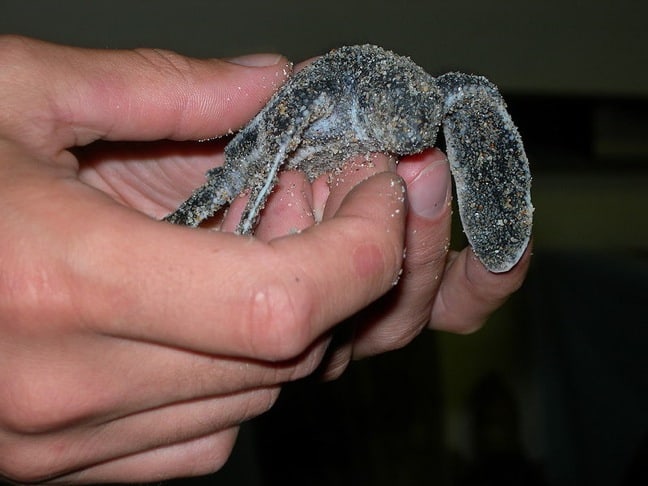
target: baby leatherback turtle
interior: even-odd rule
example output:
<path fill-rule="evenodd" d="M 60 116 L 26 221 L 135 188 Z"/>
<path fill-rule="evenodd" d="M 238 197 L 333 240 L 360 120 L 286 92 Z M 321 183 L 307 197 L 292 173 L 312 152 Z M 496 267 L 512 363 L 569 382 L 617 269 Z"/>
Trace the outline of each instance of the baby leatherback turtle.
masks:
<path fill-rule="evenodd" d="M 520 136 L 496 87 L 485 78 L 461 73 L 450 73 L 434 78 L 409 59 L 372 45 L 341 47 L 321 57 L 297 73 L 280 88 L 266 105 L 225 147 L 225 164 L 206 172 L 207 181 L 164 220 L 178 224 L 197 226 L 242 193 L 249 191 L 249 200 L 236 231 L 241 234 L 252 233 L 265 202 L 272 190 L 281 169 L 302 170 L 311 180 L 339 168 L 352 156 L 372 152 L 380 152 L 401 155 L 413 154 L 435 145 L 439 126 L 443 128 L 449 165 L 455 181 L 460 217 L 469 242 L 478 258 L 493 272 L 506 272 L 518 262 L 529 242 L 533 209 L 530 198 L 531 179 L 528 162 Z"/>

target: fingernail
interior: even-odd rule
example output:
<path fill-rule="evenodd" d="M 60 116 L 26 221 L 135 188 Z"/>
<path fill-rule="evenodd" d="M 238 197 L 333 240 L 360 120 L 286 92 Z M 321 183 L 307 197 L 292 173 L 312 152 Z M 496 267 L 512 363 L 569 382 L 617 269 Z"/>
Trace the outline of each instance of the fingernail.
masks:
<path fill-rule="evenodd" d="M 421 172 L 408 186 L 408 199 L 411 209 L 418 215 L 429 219 L 433 219 L 442 213 L 450 202 L 451 196 L 451 180 L 447 160 L 440 160 L 433 163 Z"/>
<path fill-rule="evenodd" d="M 266 67 L 276 65 L 283 56 L 279 54 L 265 53 L 263 54 L 253 54 L 227 58 L 226 57 L 225 61 L 235 64 L 248 67 Z"/>

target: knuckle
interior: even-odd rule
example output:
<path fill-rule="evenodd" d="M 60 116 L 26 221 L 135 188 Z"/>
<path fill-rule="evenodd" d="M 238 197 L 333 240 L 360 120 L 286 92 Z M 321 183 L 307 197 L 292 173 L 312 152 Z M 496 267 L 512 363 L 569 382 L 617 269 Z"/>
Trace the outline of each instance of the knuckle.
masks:
<path fill-rule="evenodd" d="M 156 70 L 166 75 L 177 76 L 184 80 L 190 79 L 193 75 L 193 65 L 189 59 L 175 52 L 161 49 L 135 49 L 135 53 L 145 60 L 146 63 L 150 65 Z"/>
<path fill-rule="evenodd" d="M 311 293 L 307 290 L 302 278 L 290 282 L 283 275 L 266 282 L 261 287 L 257 287 L 252 291 L 248 307 L 249 311 L 246 325 L 247 339 L 251 344 L 251 351 L 255 357 L 275 361 L 281 361 L 293 359 L 302 354 L 311 343 L 310 324 L 312 314 Z"/>

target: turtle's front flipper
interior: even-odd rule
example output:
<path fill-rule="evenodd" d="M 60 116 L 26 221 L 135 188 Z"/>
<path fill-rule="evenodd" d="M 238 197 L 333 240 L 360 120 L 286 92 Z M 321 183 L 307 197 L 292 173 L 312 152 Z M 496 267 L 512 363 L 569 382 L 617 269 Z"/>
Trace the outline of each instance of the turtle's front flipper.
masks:
<path fill-rule="evenodd" d="M 460 215 L 467 238 L 478 258 L 493 272 L 504 272 L 512 268 L 520 259 L 528 244 L 531 232 L 533 208 L 530 197 L 531 176 L 528 162 L 520 136 L 507 111 L 506 106 L 496 87 L 484 78 L 458 73 L 451 73 L 436 78 L 444 101 L 442 122 L 450 167 L 455 180 Z"/>
<path fill-rule="evenodd" d="M 227 178 L 227 172 L 226 174 L 221 166 L 208 171 L 207 181 L 204 185 L 195 190 L 192 195 L 173 212 L 166 216 L 163 220 L 176 224 L 194 227 L 198 226 L 201 222 L 212 216 L 222 207 L 230 203 L 242 189 L 240 184 L 234 185 Z"/>
<path fill-rule="evenodd" d="M 249 126 L 240 133 L 226 149 L 226 161 L 225 170 L 233 172 L 231 179 L 241 178 L 244 173 L 239 174 L 239 164 L 230 163 L 242 157 L 250 160 L 245 164 L 245 186 L 249 191 L 249 199 L 235 232 L 239 234 L 252 234 L 265 203 L 276 183 L 278 174 L 285 162 L 301 143 L 301 138 L 305 130 L 312 122 L 330 114 L 334 108 L 331 93 L 314 91 L 309 85 L 303 86 L 286 85 L 284 96 L 276 97 L 276 102 L 268 105 L 258 116 L 257 134 L 252 150 L 244 143 L 239 143 Z"/>

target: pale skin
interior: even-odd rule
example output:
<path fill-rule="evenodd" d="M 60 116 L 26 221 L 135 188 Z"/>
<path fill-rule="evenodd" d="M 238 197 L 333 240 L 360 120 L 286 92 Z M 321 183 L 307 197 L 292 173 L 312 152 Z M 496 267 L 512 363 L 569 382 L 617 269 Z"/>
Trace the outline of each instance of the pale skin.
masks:
<path fill-rule="evenodd" d="M 285 173 L 268 204 L 254 238 L 232 235 L 244 202 L 237 200 L 219 224 L 222 230 L 185 228 L 158 221 L 202 182 L 205 170 L 222 160 L 222 144 L 185 142 L 216 137 L 243 126 L 264 104 L 291 69 L 285 59 L 276 55 L 257 55 L 231 61 L 191 60 L 166 51 L 95 51 L 64 47 L 16 37 L 1 37 L 0 46 L 0 348 L 0 477 L 17 482 L 41 481 L 73 483 L 157 481 L 166 478 L 204 474 L 221 468 L 231 451 L 239 424 L 266 411 L 274 403 L 282 384 L 317 371 L 330 379 L 337 377 L 351 361 L 404 346 L 425 328 L 463 333 L 473 331 L 522 284 L 529 262 L 529 251 L 509 273 L 491 274 L 474 257 L 470 249 L 448 253 L 450 218 L 450 179 L 444 155 L 438 149 L 403 159 L 396 168 L 387 156 L 375 155 L 370 165 L 360 160 L 329 186 L 323 178 L 310 185 L 300 173 Z M 327 346 L 338 325 L 352 316 L 356 326 L 354 335 L 334 349 Z M 89 149 L 77 149 L 99 140 L 106 141 Z M 133 146 L 117 142 L 158 142 Z"/>

